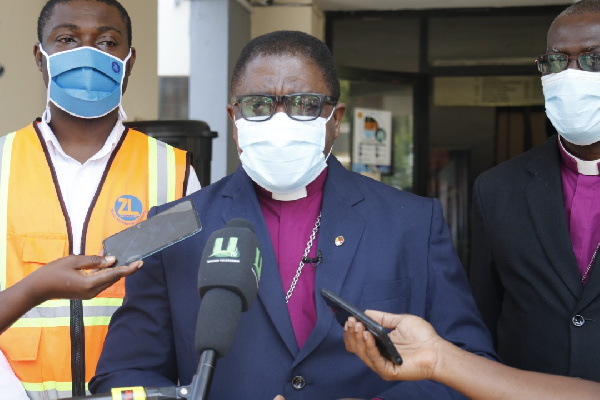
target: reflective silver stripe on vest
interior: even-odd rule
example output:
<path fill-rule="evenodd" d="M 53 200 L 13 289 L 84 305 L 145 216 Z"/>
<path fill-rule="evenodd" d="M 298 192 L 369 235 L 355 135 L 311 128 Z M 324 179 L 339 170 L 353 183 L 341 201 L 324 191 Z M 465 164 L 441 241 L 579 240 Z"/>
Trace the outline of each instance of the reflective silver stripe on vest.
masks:
<path fill-rule="evenodd" d="M 28 328 L 33 327 L 47 327 L 70 326 L 70 313 L 69 300 L 64 300 L 56 299 L 47 301 L 29 311 L 12 325 L 14 328 L 24 327 Z M 122 303 L 122 298 L 102 298 L 98 297 L 93 299 L 83 301 L 83 317 L 85 326 L 91 326 L 108 325 L 112 315 Z"/>
<path fill-rule="evenodd" d="M 169 169 L 168 167 L 167 144 L 160 141 L 156 141 L 156 163 L 157 195 L 157 205 L 165 204 L 168 200 L 168 182 L 169 178 L 168 173 Z"/>
<path fill-rule="evenodd" d="M 22 318 L 51 318 L 70 317 L 70 306 L 62 307 L 42 307 L 38 306 L 27 312 Z M 86 305 L 84 308 L 84 317 L 99 317 L 106 316 L 110 317 L 116 310 L 119 306 L 108 306 L 104 305 L 98 306 L 92 306 Z"/>
<path fill-rule="evenodd" d="M 12 147 L 12 143 L 17 131 L 1 137 L 0 138 L 0 290 L 4 290 L 6 287 L 6 259 L 7 237 L 7 212 L 9 176 L 10 172 L 10 166 Z"/>
<path fill-rule="evenodd" d="M 50 389 L 43 391 L 34 391 L 26 390 L 26 393 L 30 400 L 44 400 L 64 398 L 70 398 L 72 395 L 72 390 L 65 391 L 61 391 L 54 389 Z"/>
<path fill-rule="evenodd" d="M 5 136 L 0 137 L 0 167 L 2 164 L 2 159 L 3 155 L 2 152 L 5 142 L 6 144 L 6 140 L 8 136 L 9 135 L 5 135 Z"/>
<path fill-rule="evenodd" d="M 72 386 L 71 382 L 60 382 L 48 381 L 43 383 L 23 383 L 27 396 L 32 400 L 45 400 L 63 398 L 70 398 L 72 395 Z M 86 395 L 90 395 L 90 391 L 86 390 L 86 391 Z"/>

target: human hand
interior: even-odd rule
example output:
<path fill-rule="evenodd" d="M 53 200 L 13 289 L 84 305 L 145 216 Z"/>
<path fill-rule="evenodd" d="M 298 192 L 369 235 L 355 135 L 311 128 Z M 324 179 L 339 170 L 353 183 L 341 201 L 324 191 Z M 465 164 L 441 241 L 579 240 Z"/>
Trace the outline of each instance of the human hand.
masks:
<path fill-rule="evenodd" d="M 350 317 L 345 325 L 344 339 L 347 351 L 355 354 L 370 368 L 386 380 L 418 380 L 431 379 L 440 357 L 440 347 L 444 341 L 436 333 L 431 324 L 421 318 L 410 315 L 396 315 L 367 309 L 366 314 L 385 328 L 394 329 L 390 332 L 389 337 L 403 359 L 403 365 L 396 365 L 382 356 L 376 346 L 374 336 L 367 331 L 363 324 Z"/>
<path fill-rule="evenodd" d="M 120 266 L 112 268 L 107 268 L 115 262 L 115 257 L 88 256 L 80 255 L 71 255 L 46 264 L 32 273 L 26 278 L 33 289 L 31 293 L 39 297 L 39 302 L 55 298 L 80 299 L 91 299 L 123 277 L 133 274 L 144 262 L 137 261 L 125 266 Z"/>

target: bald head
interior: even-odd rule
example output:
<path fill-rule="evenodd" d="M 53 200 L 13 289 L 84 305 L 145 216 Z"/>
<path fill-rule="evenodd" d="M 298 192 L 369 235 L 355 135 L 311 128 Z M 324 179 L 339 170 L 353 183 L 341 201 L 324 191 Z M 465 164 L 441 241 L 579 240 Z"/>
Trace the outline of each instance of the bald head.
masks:
<path fill-rule="evenodd" d="M 557 16 L 553 21 L 552 25 L 560 18 L 564 16 L 580 15 L 589 14 L 600 14 L 600 0 L 582 0 L 568 7 Z"/>

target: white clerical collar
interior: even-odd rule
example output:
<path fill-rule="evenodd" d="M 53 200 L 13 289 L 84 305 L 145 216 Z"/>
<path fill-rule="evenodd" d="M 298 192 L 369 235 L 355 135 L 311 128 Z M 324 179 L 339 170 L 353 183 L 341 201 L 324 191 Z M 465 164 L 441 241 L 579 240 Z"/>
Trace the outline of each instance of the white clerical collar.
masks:
<path fill-rule="evenodd" d="M 291 201 L 296 200 L 307 197 L 307 191 L 306 187 L 302 187 L 290 193 L 284 194 L 283 194 L 272 192 L 272 197 L 274 200 L 287 201 Z"/>
<path fill-rule="evenodd" d="M 561 140 L 558 141 L 563 151 L 576 162 L 578 172 L 583 175 L 594 176 L 600 175 L 600 171 L 598 165 L 600 162 L 600 160 L 593 160 L 589 161 L 585 160 L 582 160 L 575 156 L 570 153 L 563 145 Z"/>

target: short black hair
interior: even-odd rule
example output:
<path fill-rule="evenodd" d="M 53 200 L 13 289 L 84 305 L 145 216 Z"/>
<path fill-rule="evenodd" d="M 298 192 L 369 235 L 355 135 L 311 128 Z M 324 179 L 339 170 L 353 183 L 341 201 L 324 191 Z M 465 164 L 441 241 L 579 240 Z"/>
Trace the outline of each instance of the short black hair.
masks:
<path fill-rule="evenodd" d="M 261 56 L 273 56 L 290 55 L 299 57 L 315 63 L 321 70 L 326 84 L 331 93 L 329 94 L 333 97 L 339 98 L 340 94 L 340 85 L 337 70 L 333 56 L 325 43 L 315 37 L 300 31 L 288 31 L 282 30 L 269 33 L 259 36 L 253 39 L 243 48 L 234 68 L 232 74 L 230 91 L 232 95 L 234 90 L 238 87 L 248 64 L 253 60 Z"/>
<path fill-rule="evenodd" d="M 74 0 L 48 0 L 42 9 L 38 18 L 37 29 L 38 41 L 42 43 L 43 30 L 51 16 L 56 5 L 69 2 Z M 128 38 L 128 46 L 131 47 L 132 41 L 132 31 L 131 20 L 125 8 L 116 0 L 86 0 L 89 1 L 95 1 L 104 3 L 117 8 L 126 26 Z"/>
<path fill-rule="evenodd" d="M 582 0 L 568 7 L 557 16 L 554 20 L 552 24 L 559 18 L 563 16 L 577 15 L 586 14 L 600 14 L 600 0 Z"/>

